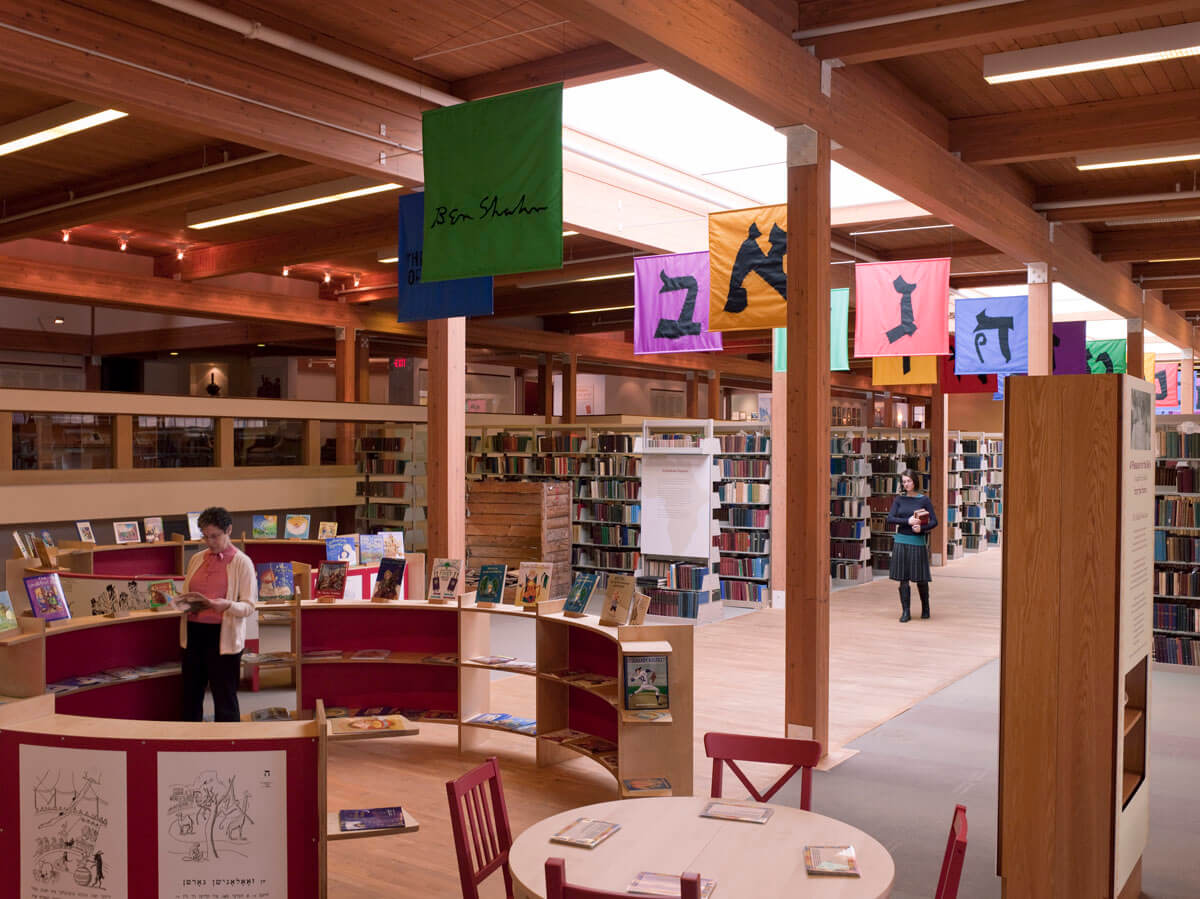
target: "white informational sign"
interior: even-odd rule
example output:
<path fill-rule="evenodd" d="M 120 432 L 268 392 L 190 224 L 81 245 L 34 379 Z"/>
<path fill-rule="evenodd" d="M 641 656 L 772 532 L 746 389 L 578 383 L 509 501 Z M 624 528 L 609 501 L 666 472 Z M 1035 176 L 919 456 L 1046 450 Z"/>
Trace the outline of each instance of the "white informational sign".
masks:
<path fill-rule="evenodd" d="M 712 457 L 704 454 L 643 454 L 642 459 L 642 522 L 641 550 L 643 554 L 696 558 L 709 558 L 712 548 Z"/>
<path fill-rule="evenodd" d="M 122 752 L 47 746 L 23 745 L 19 747 L 21 895 L 25 899 L 96 899 L 123 899 L 128 896 L 126 754 Z"/>
<path fill-rule="evenodd" d="M 1127 377 L 1124 381 L 1121 513 L 1121 571 L 1120 674 L 1124 675 L 1151 651 L 1153 639 L 1153 558 L 1155 475 L 1155 452 L 1153 448 L 1153 431 L 1155 423 L 1154 394 L 1146 383 Z"/>
<path fill-rule="evenodd" d="M 286 752 L 282 750 L 217 752 L 160 752 L 157 757 L 158 899 L 230 899 L 252 895 L 256 899 L 287 899 L 286 783 Z"/>

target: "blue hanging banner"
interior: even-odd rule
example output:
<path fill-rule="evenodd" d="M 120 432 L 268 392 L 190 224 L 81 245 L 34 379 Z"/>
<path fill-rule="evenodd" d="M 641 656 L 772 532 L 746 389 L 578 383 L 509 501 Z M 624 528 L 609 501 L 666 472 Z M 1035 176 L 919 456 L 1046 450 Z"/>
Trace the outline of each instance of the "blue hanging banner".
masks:
<path fill-rule="evenodd" d="M 397 320 L 401 322 L 417 321 L 464 316 L 487 316 L 493 313 L 493 280 L 490 276 L 425 283 L 421 281 L 423 246 L 424 192 L 418 192 L 401 196 L 398 205 L 399 224 L 397 273 L 398 277 Z"/>
<path fill-rule="evenodd" d="M 1028 371 L 1028 296 L 988 298 L 960 298 L 955 303 L 955 335 L 958 350 L 955 357 L 955 375 L 982 374 L 1020 374 Z"/>

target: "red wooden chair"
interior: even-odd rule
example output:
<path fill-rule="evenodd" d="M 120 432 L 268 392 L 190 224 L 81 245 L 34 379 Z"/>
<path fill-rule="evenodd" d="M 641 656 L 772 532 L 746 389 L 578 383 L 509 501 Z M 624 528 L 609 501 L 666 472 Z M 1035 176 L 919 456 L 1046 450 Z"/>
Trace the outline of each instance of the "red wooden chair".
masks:
<path fill-rule="evenodd" d="M 565 861 L 561 858 L 548 858 L 545 864 L 546 888 L 546 899 L 628 899 L 629 894 L 625 891 L 615 892 L 568 885 L 565 880 Z M 684 873 L 681 877 L 681 899 L 701 899 L 700 877 L 697 873 Z"/>
<path fill-rule="evenodd" d="M 712 784 L 712 798 L 722 798 L 723 765 L 727 764 L 757 802 L 768 802 L 785 783 L 798 771 L 802 772 L 800 809 L 810 810 L 812 769 L 821 759 L 821 743 L 814 741 L 786 738 L 766 737 L 710 732 L 703 737 L 706 753 L 713 761 Z M 737 761 L 790 765 L 789 770 L 764 794 L 760 794 L 738 766 Z"/>
<path fill-rule="evenodd" d="M 513 899 L 513 886 L 508 861 L 512 838 L 497 759 L 491 756 L 486 762 L 462 777 L 446 783 L 452 828 L 455 842 L 463 899 L 479 899 L 478 885 L 499 868 L 503 873 L 506 899 Z"/>
<path fill-rule="evenodd" d="M 968 830 L 965 805 L 957 804 L 954 814 L 939 879 L 934 899 L 957 899 L 959 885 L 966 851 Z"/>

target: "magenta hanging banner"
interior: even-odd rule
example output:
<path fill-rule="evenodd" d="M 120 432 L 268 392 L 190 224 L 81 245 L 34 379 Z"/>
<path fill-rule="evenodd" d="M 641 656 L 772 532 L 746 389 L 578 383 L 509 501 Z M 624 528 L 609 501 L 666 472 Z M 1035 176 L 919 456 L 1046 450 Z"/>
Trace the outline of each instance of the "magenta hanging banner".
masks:
<path fill-rule="evenodd" d="M 709 332 L 709 252 L 702 251 L 682 254 L 652 256 L 635 258 L 635 305 L 634 332 L 635 354 L 651 354 L 696 351 L 720 351 L 723 347 L 721 332 Z"/>
<path fill-rule="evenodd" d="M 1076 322 L 1057 322 L 1053 324 L 1053 375 L 1086 374 L 1090 372 L 1087 359 L 1086 336 L 1086 321 Z"/>

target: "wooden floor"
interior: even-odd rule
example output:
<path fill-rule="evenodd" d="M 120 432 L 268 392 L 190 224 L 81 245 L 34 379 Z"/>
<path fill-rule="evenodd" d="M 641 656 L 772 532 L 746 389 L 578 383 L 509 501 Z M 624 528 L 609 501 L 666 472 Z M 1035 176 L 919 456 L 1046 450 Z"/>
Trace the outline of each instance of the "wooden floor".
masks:
<path fill-rule="evenodd" d="M 597 765 L 583 758 L 545 769 L 536 769 L 531 738 L 491 732 L 487 753 L 458 755 L 454 727 L 423 723 L 420 736 L 331 746 L 328 780 L 330 809 L 403 804 L 421 821 L 420 833 L 334 843 L 329 848 L 329 896 L 333 899 L 385 896 L 418 899 L 460 896 L 453 843 L 448 822 L 444 784 L 492 753 L 500 757 L 514 837 L 535 821 L 568 808 L 615 798 L 615 780 Z M 898 624 L 899 606 L 895 584 L 885 580 L 831 594 L 831 746 L 841 746 L 999 655 L 1000 550 L 993 549 L 934 571 L 931 620 Z M 696 633 L 696 793 L 708 791 L 711 764 L 703 757 L 702 734 L 712 729 L 779 736 L 782 732 L 784 638 L 784 611 L 767 610 L 700 627 Z M 514 676 L 493 682 L 493 709 L 532 716 L 534 708 L 533 678 Z M 483 896 L 504 896 L 498 877 Z"/>

